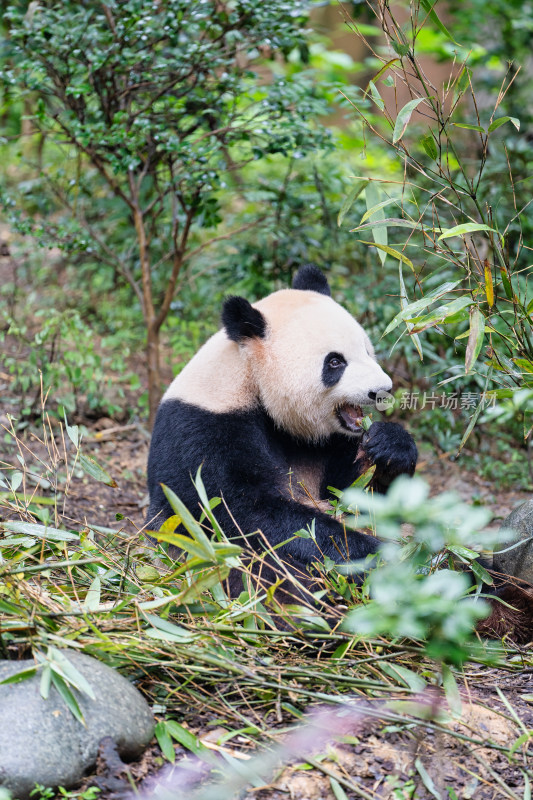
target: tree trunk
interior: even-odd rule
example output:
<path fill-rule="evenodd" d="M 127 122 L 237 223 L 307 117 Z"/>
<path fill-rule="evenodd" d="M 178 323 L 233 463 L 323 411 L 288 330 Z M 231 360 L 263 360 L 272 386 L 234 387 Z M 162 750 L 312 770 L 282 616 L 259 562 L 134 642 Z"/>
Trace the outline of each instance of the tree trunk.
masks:
<path fill-rule="evenodd" d="M 161 386 L 160 370 L 159 335 L 161 324 L 156 318 L 153 302 L 151 265 L 143 215 L 139 201 L 139 188 L 134 179 L 133 173 L 131 170 L 128 174 L 131 198 L 131 204 L 138 241 L 142 280 L 143 310 L 147 333 L 146 346 L 148 389 L 149 425 L 150 431 L 153 426 L 160 398 Z"/>
<path fill-rule="evenodd" d="M 148 393 L 149 419 L 149 428 L 152 430 L 157 410 L 159 404 L 161 389 L 159 335 L 159 330 L 153 321 L 147 327 L 146 353 L 147 357 Z"/>

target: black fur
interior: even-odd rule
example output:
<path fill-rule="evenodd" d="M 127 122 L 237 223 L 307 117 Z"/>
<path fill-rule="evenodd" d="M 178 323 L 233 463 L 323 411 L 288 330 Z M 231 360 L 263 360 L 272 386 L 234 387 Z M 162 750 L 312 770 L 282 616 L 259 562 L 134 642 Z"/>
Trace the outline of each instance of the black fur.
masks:
<path fill-rule="evenodd" d="M 238 343 L 242 342 L 247 338 L 252 338 L 256 337 L 263 338 L 266 333 L 267 324 L 265 319 L 259 310 L 255 309 L 245 298 L 237 296 L 227 298 L 224 303 L 221 318 L 229 338 Z"/>
<path fill-rule="evenodd" d="M 377 550 L 380 543 L 376 538 L 359 532 L 346 531 L 341 523 L 320 510 L 303 505 L 290 497 L 287 489 L 289 471 L 299 465 L 322 463 L 325 467 L 319 496 L 328 498 L 327 486 L 347 488 L 362 472 L 361 462 L 356 460 L 358 442 L 352 437 L 336 434 L 323 444 L 315 445 L 300 442 L 279 430 L 263 409 L 228 413 L 213 413 L 175 399 L 164 401 L 159 409 L 154 428 L 148 466 L 150 505 L 147 518 L 149 528 L 157 528 L 173 513 L 161 489 L 161 482 L 170 487 L 198 518 L 200 511 L 198 497 L 192 481 L 198 467 L 202 464 L 202 477 L 208 497 L 223 496 L 236 523 L 221 504 L 216 509 L 217 518 L 229 537 L 240 539 L 235 523 L 247 536 L 260 529 L 272 545 L 277 545 L 315 522 L 316 543 L 310 538 L 297 538 L 280 548 L 279 553 L 305 566 L 325 556 L 337 561 L 360 559 Z M 402 471 L 406 449 L 416 449 L 409 434 L 399 427 L 383 422 L 395 432 L 391 444 L 380 434 L 373 443 L 373 453 L 383 467 L 379 472 L 384 485 L 391 471 L 394 476 Z M 264 547 L 257 535 L 248 538 L 248 543 L 262 551 Z M 402 438 L 397 434 L 396 427 L 403 431 Z"/>
<path fill-rule="evenodd" d="M 371 483 L 372 489 L 384 494 L 391 482 L 401 474 L 414 475 L 418 456 L 418 452 L 412 436 L 399 424 L 388 422 L 374 422 L 362 437 L 358 454 L 358 459 L 361 465 L 361 472 L 369 465 L 375 465 L 376 469 Z"/>
<path fill-rule="evenodd" d="M 346 361 L 342 355 L 338 353 L 332 352 L 325 357 L 322 370 L 322 381 L 326 387 L 331 387 L 338 383 L 342 376 L 347 365 Z"/>
<path fill-rule="evenodd" d="M 303 266 L 298 270 L 293 279 L 292 288 L 300 290 L 311 290 L 331 297 L 331 291 L 326 277 L 322 271 L 312 264 L 308 264 Z"/>

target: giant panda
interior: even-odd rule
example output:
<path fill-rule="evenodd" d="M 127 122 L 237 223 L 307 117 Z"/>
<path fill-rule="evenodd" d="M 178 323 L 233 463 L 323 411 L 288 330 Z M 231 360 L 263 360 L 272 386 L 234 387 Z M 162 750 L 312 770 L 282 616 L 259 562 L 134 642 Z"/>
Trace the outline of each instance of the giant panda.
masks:
<path fill-rule="evenodd" d="M 374 405 L 379 394 L 391 391 L 392 381 L 378 364 L 369 338 L 359 323 L 332 298 L 326 276 L 314 266 L 306 265 L 297 272 L 291 289 L 279 290 L 251 305 L 244 297 L 228 297 L 222 309 L 222 329 L 208 340 L 170 385 L 159 407 L 153 431 L 148 464 L 149 507 L 146 524 L 153 530 L 173 513 L 160 485 L 169 486 L 197 518 L 202 513 L 193 480 L 199 466 L 208 497 L 224 498 L 215 514 L 225 533 L 239 541 L 245 535 L 249 546 L 264 551 L 264 537 L 283 559 L 302 570 L 327 556 L 335 562 L 360 560 L 379 550 L 379 539 L 361 532 L 347 531 L 341 521 L 326 513 L 329 486 L 345 489 L 371 464 L 376 466 L 371 486 L 382 493 L 399 474 L 413 475 L 417 460 L 417 448 L 411 435 L 398 423 L 375 421 L 365 433 L 362 428 L 363 406 Z M 297 531 L 313 528 L 314 536 L 292 538 Z"/>
<path fill-rule="evenodd" d="M 377 363 L 368 335 L 352 316 L 333 299 L 326 278 L 316 267 L 307 264 L 296 273 L 292 289 L 280 290 L 252 304 L 240 296 L 226 299 L 222 313 L 223 328 L 211 337 L 168 387 L 157 412 L 148 460 L 149 507 L 146 520 L 148 529 L 158 528 L 173 512 L 162 490 L 162 483 L 171 488 L 198 519 L 202 514 L 193 480 L 199 466 L 208 497 L 222 496 L 224 502 L 217 507 L 216 516 L 227 536 L 260 552 L 264 567 L 265 539 L 280 554 L 298 580 L 296 598 L 308 569 L 328 556 L 336 563 L 361 560 L 379 550 L 379 538 L 349 530 L 328 512 L 329 486 L 345 489 L 371 465 L 376 467 L 370 486 L 382 494 L 399 474 L 413 475 L 418 453 L 413 437 L 397 423 L 375 421 L 365 433 L 360 425 L 364 406 L 374 405 L 381 392 L 389 392 L 393 383 Z M 477 625 L 479 633 L 526 642 L 533 636 L 533 590 L 519 581 L 496 575 L 495 587 L 484 587 L 505 603 L 494 600 L 492 615 Z M 280 575 L 267 563 L 265 573 L 272 582 Z M 239 581 L 229 585 L 231 595 L 239 595 Z M 296 532 L 313 529 L 314 535 L 293 537 Z"/>

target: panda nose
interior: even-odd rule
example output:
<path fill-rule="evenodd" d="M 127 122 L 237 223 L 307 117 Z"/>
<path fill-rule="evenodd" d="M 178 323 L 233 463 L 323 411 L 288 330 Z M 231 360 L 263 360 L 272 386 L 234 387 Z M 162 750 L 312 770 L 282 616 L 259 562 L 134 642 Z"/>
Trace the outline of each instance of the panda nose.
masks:
<path fill-rule="evenodd" d="M 381 397 L 388 394 L 389 393 L 390 387 L 386 388 L 388 389 L 383 388 L 379 389 L 376 391 L 370 391 L 368 392 L 368 396 L 371 401 L 375 401 L 379 393 L 380 397 Z"/>

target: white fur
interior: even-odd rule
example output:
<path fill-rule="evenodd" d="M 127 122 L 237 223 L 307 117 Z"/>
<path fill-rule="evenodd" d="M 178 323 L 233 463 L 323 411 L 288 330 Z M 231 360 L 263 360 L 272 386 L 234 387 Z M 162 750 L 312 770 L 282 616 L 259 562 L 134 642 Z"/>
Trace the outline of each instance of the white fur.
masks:
<path fill-rule="evenodd" d="M 367 392 L 392 389 L 392 382 L 375 361 L 373 349 L 364 330 L 347 311 L 328 296 L 309 291 L 284 290 L 271 295 L 255 304 L 269 322 L 269 334 L 260 347 L 254 342 L 254 357 L 250 361 L 262 403 L 277 424 L 294 435 L 307 440 L 320 441 L 335 432 L 347 433 L 338 420 L 336 410 L 344 404 L 359 406 L 372 404 Z M 331 352 L 341 353 L 347 362 L 347 366 L 339 382 L 334 387 L 325 387 L 321 378 L 324 359 Z"/>
<path fill-rule="evenodd" d="M 163 402 L 170 399 L 178 399 L 213 412 L 225 412 L 240 409 L 248 409 L 257 404 L 258 394 L 248 361 L 247 355 L 239 345 L 229 339 L 222 329 L 209 339 L 171 383 L 163 397 Z"/>
<path fill-rule="evenodd" d="M 162 400 L 177 398 L 214 412 L 225 412 L 252 408 L 260 402 L 279 426 L 295 436 L 312 441 L 323 440 L 335 432 L 349 433 L 340 424 L 335 411 L 344 404 L 359 406 L 372 404 L 367 393 L 392 389 L 392 382 L 375 361 L 374 351 L 364 330 L 351 315 L 331 298 L 316 292 L 288 289 L 274 293 L 254 304 L 267 319 L 267 335 L 263 338 L 246 339 L 240 346 L 229 339 L 224 331 L 220 331 L 207 342 L 171 384 Z M 325 357 L 331 352 L 342 353 L 348 365 L 339 382 L 329 389 L 322 382 L 322 370 Z"/>

